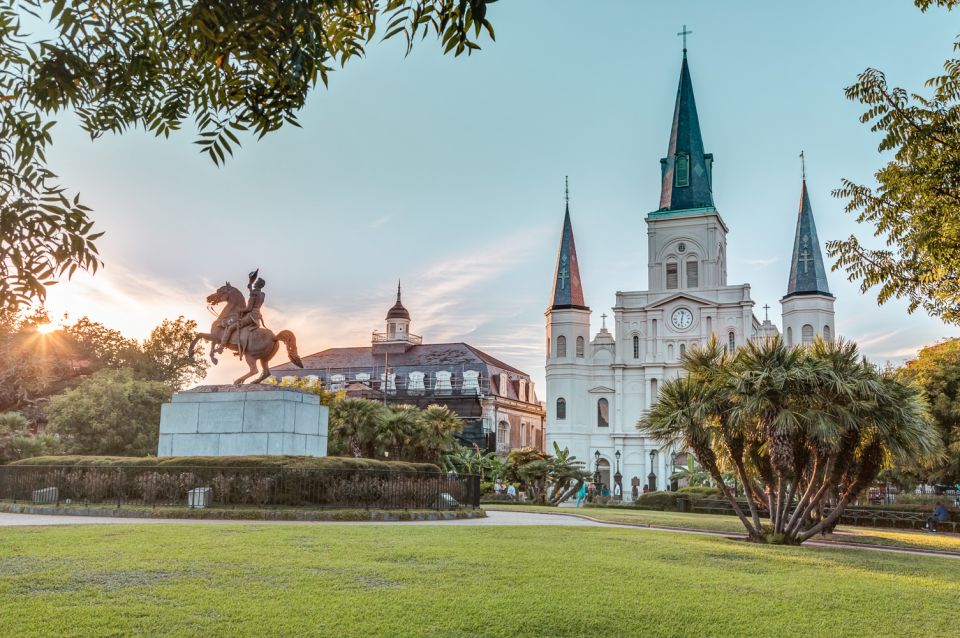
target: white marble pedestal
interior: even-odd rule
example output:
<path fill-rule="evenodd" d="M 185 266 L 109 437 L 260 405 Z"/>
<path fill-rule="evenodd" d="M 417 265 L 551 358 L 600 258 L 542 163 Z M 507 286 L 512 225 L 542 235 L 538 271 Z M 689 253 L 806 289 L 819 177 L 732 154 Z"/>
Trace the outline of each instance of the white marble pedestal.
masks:
<path fill-rule="evenodd" d="M 318 396 L 293 389 L 266 385 L 221 386 L 201 386 L 174 394 L 172 402 L 162 405 L 158 457 L 177 456 L 239 456 L 266 455 L 327 456 L 328 408 L 320 405 Z"/>

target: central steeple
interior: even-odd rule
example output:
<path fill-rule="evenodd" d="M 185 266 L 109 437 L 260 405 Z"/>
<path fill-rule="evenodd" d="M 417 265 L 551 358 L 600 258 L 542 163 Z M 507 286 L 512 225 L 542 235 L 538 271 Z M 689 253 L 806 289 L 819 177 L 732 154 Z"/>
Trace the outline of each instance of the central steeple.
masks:
<path fill-rule="evenodd" d="M 662 185 L 659 212 L 704 209 L 714 209 L 712 193 L 712 154 L 705 153 L 687 58 L 686 48 L 684 48 L 680 77 L 667 154 L 661 161 L 662 173 Z"/>

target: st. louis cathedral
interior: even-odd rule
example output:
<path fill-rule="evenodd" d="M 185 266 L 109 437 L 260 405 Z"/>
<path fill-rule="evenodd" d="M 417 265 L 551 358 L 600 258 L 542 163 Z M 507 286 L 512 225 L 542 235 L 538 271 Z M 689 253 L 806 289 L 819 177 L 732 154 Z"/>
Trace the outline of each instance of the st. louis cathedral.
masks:
<path fill-rule="evenodd" d="M 759 321 L 754 315 L 749 283 L 730 285 L 727 281 L 727 226 L 714 203 L 712 191 L 713 156 L 704 149 L 685 47 L 666 158 L 661 159 L 662 186 L 659 207 L 646 216 L 648 239 L 648 290 L 616 293 L 611 335 L 604 316 L 603 328 L 590 339 L 591 309 L 587 306 L 579 269 L 568 200 L 554 278 L 552 303 L 546 312 L 546 374 L 548 450 L 554 441 L 601 472 L 601 479 L 615 494 L 618 480 L 627 499 L 647 485 L 664 490 L 674 469 L 675 450 L 660 450 L 657 443 L 636 431 L 637 420 L 655 403 L 659 385 L 680 374 L 680 359 L 688 347 L 707 341 L 713 334 L 731 350 L 754 338 L 776 335 L 779 331 L 769 320 Z M 816 334 L 830 340 L 834 333 L 834 298 L 830 292 L 804 178 L 787 289 L 781 301 L 783 337 L 788 344 L 812 342 Z"/>

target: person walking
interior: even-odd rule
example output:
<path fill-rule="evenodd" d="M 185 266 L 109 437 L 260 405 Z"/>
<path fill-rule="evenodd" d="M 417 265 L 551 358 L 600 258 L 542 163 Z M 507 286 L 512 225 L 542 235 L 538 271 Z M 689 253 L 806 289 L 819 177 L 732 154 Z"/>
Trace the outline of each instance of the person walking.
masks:
<path fill-rule="evenodd" d="M 580 488 L 577 493 L 576 503 L 576 507 L 580 508 L 586 498 L 587 494 L 587 483 L 582 483 Z"/>

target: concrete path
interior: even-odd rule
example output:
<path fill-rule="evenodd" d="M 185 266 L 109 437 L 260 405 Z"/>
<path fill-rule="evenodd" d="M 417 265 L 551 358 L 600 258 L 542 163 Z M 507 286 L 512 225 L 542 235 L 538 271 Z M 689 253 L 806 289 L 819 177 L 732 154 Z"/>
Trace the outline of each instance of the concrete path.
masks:
<path fill-rule="evenodd" d="M 407 525 L 502 526 L 570 526 L 615 527 L 627 528 L 631 526 L 604 523 L 575 516 L 518 512 L 496 511 L 487 511 L 487 518 L 465 519 L 442 521 L 408 521 L 386 522 L 371 521 L 349 522 L 323 521 L 279 521 L 192 519 L 165 519 L 47 515 L 19 514 L 0 513 L 0 527 L 11 526 L 51 526 L 105 524 L 171 524 L 260 525 Z"/>
<path fill-rule="evenodd" d="M 20 514 L 0 513 L 0 527 L 29 526 L 55 526 L 113 524 L 260 525 L 376 525 L 405 526 L 409 525 L 470 526 L 546 526 L 607 527 L 673 533 L 718 536 L 737 538 L 741 535 L 714 531 L 656 527 L 611 523 L 578 515 L 556 514 L 487 510 L 487 518 L 440 521 L 408 521 L 386 522 L 368 521 L 356 522 L 312 521 L 266 521 L 132 518 Z M 916 549 L 865 545 L 853 543 L 842 543 L 809 541 L 803 546 L 827 549 L 853 549 L 956 559 L 960 559 L 960 554 Z"/>

